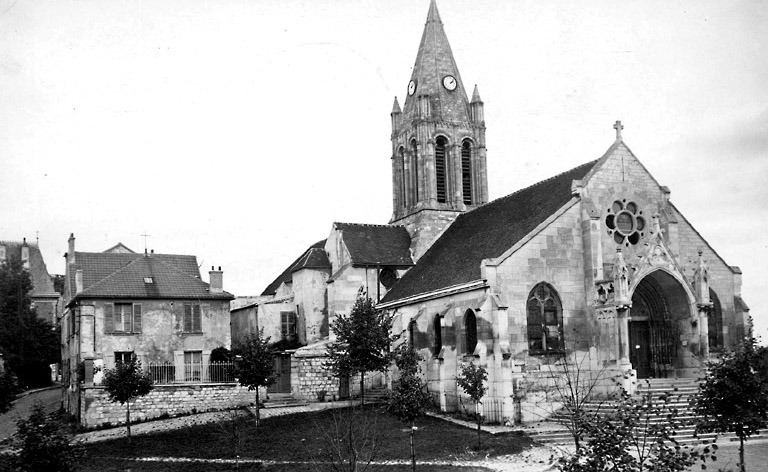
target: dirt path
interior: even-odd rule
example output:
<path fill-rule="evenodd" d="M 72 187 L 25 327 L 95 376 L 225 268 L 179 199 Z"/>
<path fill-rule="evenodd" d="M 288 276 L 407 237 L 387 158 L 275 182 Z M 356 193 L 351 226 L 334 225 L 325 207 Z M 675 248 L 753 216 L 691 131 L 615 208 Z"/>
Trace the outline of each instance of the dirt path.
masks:
<path fill-rule="evenodd" d="M 16 421 L 20 419 L 26 419 L 29 415 L 34 404 L 39 401 L 48 413 L 55 412 L 60 408 L 61 402 L 61 391 L 59 387 L 35 392 L 24 396 L 16 401 L 10 412 L 0 415 L 0 441 L 4 440 L 13 435 L 16 431 Z"/>

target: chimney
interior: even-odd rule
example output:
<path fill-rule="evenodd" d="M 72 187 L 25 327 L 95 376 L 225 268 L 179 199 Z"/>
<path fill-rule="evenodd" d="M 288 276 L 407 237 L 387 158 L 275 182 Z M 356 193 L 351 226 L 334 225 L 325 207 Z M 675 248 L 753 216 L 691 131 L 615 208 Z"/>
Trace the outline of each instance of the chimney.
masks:
<path fill-rule="evenodd" d="M 30 268 L 30 261 L 29 248 L 26 241 L 26 237 L 25 239 L 24 237 L 23 242 L 21 249 L 21 259 L 23 266 L 23 268 L 29 270 Z"/>
<path fill-rule="evenodd" d="M 72 232 L 68 240 L 68 243 L 67 262 L 71 264 L 75 264 L 75 238 Z"/>
<path fill-rule="evenodd" d="M 82 269 L 78 269 L 76 272 L 75 276 L 76 294 L 82 293 L 83 291 L 83 273 Z"/>
<path fill-rule="evenodd" d="M 220 265 L 216 271 L 213 265 L 209 274 L 210 293 L 223 293 L 223 274 Z"/>

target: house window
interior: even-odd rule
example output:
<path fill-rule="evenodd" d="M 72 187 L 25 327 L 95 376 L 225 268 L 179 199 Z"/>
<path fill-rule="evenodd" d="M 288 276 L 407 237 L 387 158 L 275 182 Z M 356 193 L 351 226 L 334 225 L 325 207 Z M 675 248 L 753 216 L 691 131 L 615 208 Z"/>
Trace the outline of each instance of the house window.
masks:
<path fill-rule="evenodd" d="M 463 203 L 468 205 L 472 204 L 472 183 L 471 160 L 471 145 L 470 141 L 466 140 L 462 143 L 461 156 L 462 187 Z"/>
<path fill-rule="evenodd" d="M 446 176 L 446 144 L 447 142 L 445 138 L 441 136 L 436 139 L 435 152 L 435 164 L 436 182 L 437 200 L 440 204 L 446 202 L 447 189 Z"/>
<path fill-rule="evenodd" d="M 474 352 L 477 345 L 477 327 L 476 316 L 472 310 L 468 310 L 465 314 L 465 330 L 466 352 L 467 354 L 472 355 Z"/>
<path fill-rule="evenodd" d="M 140 333 L 142 329 L 142 308 L 141 304 L 125 303 L 108 303 L 104 305 L 104 328 L 106 333 Z"/>
<path fill-rule="evenodd" d="M 115 364 L 116 366 L 121 363 L 125 362 L 129 362 L 136 357 L 133 351 L 115 351 L 114 354 Z"/>
<path fill-rule="evenodd" d="M 296 337 L 296 314 L 293 312 L 281 312 L 281 339 L 292 340 Z"/>
<path fill-rule="evenodd" d="M 540 283 L 533 288 L 529 295 L 527 305 L 527 326 L 529 353 L 534 354 L 550 354 L 562 352 L 562 307 L 556 291 L 546 283 Z"/>
<path fill-rule="evenodd" d="M 435 316 L 433 324 L 435 334 L 434 341 L 435 339 L 434 348 L 434 352 L 435 356 L 439 355 L 439 354 L 442 349 L 442 332 L 443 316 L 439 315 Z"/>
<path fill-rule="evenodd" d="M 202 333 L 201 322 L 201 313 L 199 304 L 184 304 L 184 322 L 183 331 L 189 333 Z"/>
<path fill-rule="evenodd" d="M 184 381 L 202 381 L 202 351 L 184 351 Z"/>

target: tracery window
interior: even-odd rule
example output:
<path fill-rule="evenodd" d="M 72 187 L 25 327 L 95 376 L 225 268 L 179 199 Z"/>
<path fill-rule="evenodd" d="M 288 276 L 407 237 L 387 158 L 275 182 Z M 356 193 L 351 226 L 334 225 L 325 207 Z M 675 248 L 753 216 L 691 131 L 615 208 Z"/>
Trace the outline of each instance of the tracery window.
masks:
<path fill-rule="evenodd" d="M 628 246 L 637 244 L 644 235 L 646 224 L 643 214 L 636 203 L 625 199 L 615 201 L 607 211 L 605 222 L 608 229 L 608 234 L 612 236 L 616 244 Z"/>
<path fill-rule="evenodd" d="M 400 174 L 400 193 L 401 205 L 403 208 L 407 207 L 406 192 L 406 182 L 405 159 L 405 155 L 403 147 L 400 147 L 398 152 L 399 156 Z"/>
<path fill-rule="evenodd" d="M 473 354 L 477 345 L 477 325 L 476 316 L 474 312 L 470 309 L 465 314 L 465 320 L 464 318 L 465 329 L 466 353 L 470 355 Z"/>
<path fill-rule="evenodd" d="M 556 291 L 547 283 L 538 283 L 529 294 L 527 305 L 527 326 L 529 353 L 537 355 L 544 354 L 552 354 L 561 352 L 563 348 L 562 335 L 562 306 Z"/>
<path fill-rule="evenodd" d="M 435 167 L 436 179 L 437 201 L 440 203 L 445 203 L 447 194 L 446 171 L 446 146 L 447 142 L 444 137 L 441 136 L 436 139 L 435 152 Z"/>

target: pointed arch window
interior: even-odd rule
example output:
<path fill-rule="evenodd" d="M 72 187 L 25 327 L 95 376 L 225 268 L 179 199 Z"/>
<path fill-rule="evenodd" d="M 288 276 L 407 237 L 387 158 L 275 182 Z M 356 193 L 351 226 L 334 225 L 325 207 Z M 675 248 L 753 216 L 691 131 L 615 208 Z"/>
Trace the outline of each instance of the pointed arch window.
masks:
<path fill-rule="evenodd" d="M 416 346 L 415 342 L 416 326 L 416 321 L 411 319 L 408 325 L 408 338 L 411 346 L 415 348 Z"/>
<path fill-rule="evenodd" d="M 471 355 L 473 354 L 477 345 L 477 323 L 476 316 L 473 310 L 469 309 L 465 314 L 464 321 L 466 349 L 466 354 Z"/>
<path fill-rule="evenodd" d="M 400 185 L 400 190 L 399 194 L 401 201 L 401 205 L 404 209 L 407 207 L 406 192 L 406 184 L 405 157 L 405 153 L 403 147 L 399 147 Z"/>
<path fill-rule="evenodd" d="M 472 148 L 470 140 L 464 140 L 462 144 L 461 153 L 461 164 L 462 186 L 463 203 L 468 205 L 472 204 L 472 175 L 471 162 Z"/>
<path fill-rule="evenodd" d="M 439 314 L 435 316 L 433 323 L 434 333 L 434 355 L 437 357 L 442 349 L 442 332 L 443 316 Z"/>
<path fill-rule="evenodd" d="M 446 150 L 448 140 L 441 136 L 436 139 L 435 150 L 435 165 L 437 201 L 440 203 L 445 203 L 447 199 Z"/>
<path fill-rule="evenodd" d="M 529 353 L 533 355 L 554 354 L 560 353 L 563 349 L 562 334 L 562 306 L 558 295 L 554 288 L 546 283 L 538 283 L 530 293 L 527 302 L 527 326 Z"/>
<path fill-rule="evenodd" d="M 416 140 L 412 140 L 411 142 L 413 170 L 412 174 L 413 182 L 413 193 L 414 198 L 413 202 L 416 203 L 419 201 L 419 165 L 418 158 L 417 145 Z"/>
<path fill-rule="evenodd" d="M 719 299 L 714 291 L 710 287 L 709 296 L 712 303 L 711 311 L 708 315 L 708 333 L 709 349 L 717 351 L 721 350 L 723 347 L 723 330 L 722 309 Z"/>

